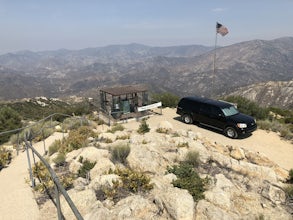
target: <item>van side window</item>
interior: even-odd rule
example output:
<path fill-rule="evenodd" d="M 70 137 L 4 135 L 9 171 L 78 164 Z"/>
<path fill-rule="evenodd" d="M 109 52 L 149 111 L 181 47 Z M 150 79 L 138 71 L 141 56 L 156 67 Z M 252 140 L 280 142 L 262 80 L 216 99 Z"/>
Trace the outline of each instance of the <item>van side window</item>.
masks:
<path fill-rule="evenodd" d="M 205 104 L 201 104 L 201 106 L 200 111 L 204 114 L 208 115 L 212 113 L 212 107 L 211 109 L 212 106 Z"/>
<path fill-rule="evenodd" d="M 220 108 L 216 107 L 217 106 L 212 106 L 212 115 L 219 116 L 219 115 L 223 115 L 223 114 Z"/>

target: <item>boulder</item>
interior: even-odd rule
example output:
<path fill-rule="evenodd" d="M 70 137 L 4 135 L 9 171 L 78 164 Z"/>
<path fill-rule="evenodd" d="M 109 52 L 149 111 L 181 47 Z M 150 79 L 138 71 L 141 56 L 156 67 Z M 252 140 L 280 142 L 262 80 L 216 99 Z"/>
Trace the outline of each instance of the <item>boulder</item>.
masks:
<path fill-rule="evenodd" d="M 140 195 L 133 195 L 119 201 L 111 211 L 112 211 L 114 219 L 153 219 L 153 215 L 154 216 L 158 213 L 158 209 L 156 205 L 152 202 L 145 198 Z"/>
<path fill-rule="evenodd" d="M 194 214 L 195 204 L 193 198 L 188 192 L 189 191 L 181 189 L 174 187 L 168 187 L 168 188 L 158 195 L 167 211 L 173 219 L 184 220 L 190 220 L 194 218 Z"/>
<path fill-rule="evenodd" d="M 261 166 L 265 166 L 272 167 L 277 165 L 273 162 L 263 154 L 259 153 L 259 152 L 257 153 L 249 151 L 248 151 L 244 153 L 246 154 L 245 155 L 247 159 L 250 163 L 253 163 Z"/>
<path fill-rule="evenodd" d="M 173 125 L 168 121 L 162 121 L 157 125 L 157 129 L 161 130 L 162 131 L 167 133 L 172 131 L 173 129 Z"/>
<path fill-rule="evenodd" d="M 91 188 L 96 191 L 97 190 L 101 189 L 105 187 L 105 188 L 109 188 L 113 186 L 113 181 L 119 181 L 120 179 L 121 178 L 117 175 L 113 174 L 106 174 L 108 175 L 104 175 L 98 176 L 92 180 L 89 186 Z"/>
<path fill-rule="evenodd" d="M 166 168 L 169 164 L 169 161 L 164 157 L 164 153 L 156 146 L 158 145 L 153 144 L 149 143 L 151 144 L 130 145 L 131 149 L 131 150 L 127 158 L 127 162 L 130 168 L 135 170 L 139 170 L 144 172 L 157 173 L 163 174 L 166 170 Z"/>
<path fill-rule="evenodd" d="M 73 185 L 75 190 L 80 191 L 84 190 L 85 188 L 88 184 L 89 183 L 87 179 L 80 177 L 78 178 L 73 181 Z"/>
<path fill-rule="evenodd" d="M 96 164 L 93 169 L 90 170 L 90 175 L 91 179 L 95 179 L 97 176 L 102 175 L 107 173 L 110 169 L 115 170 L 115 166 L 109 159 L 105 158 L 100 158 L 97 162 L 96 160 Z"/>
<path fill-rule="evenodd" d="M 221 208 L 226 210 L 230 210 L 231 208 L 231 196 L 230 191 L 231 193 L 231 188 L 233 188 L 233 185 L 231 181 L 226 178 L 223 174 L 217 174 L 215 177 L 215 186 L 210 190 L 205 193 L 205 199 L 209 202 Z"/>
<path fill-rule="evenodd" d="M 238 215 L 231 213 L 228 210 L 222 209 L 211 203 L 205 200 L 200 200 L 197 205 L 195 210 L 196 214 L 195 220 L 231 220 L 240 219 Z"/>
<path fill-rule="evenodd" d="M 73 160 L 77 159 L 79 155 L 82 151 L 84 149 L 76 149 L 78 150 L 74 150 L 66 154 L 66 162 L 71 162 Z"/>
<path fill-rule="evenodd" d="M 245 158 L 245 154 L 243 150 L 244 149 L 242 149 L 238 147 L 231 147 L 233 146 L 229 147 L 230 151 L 230 156 L 235 159 L 238 160 L 243 160 Z"/>
<path fill-rule="evenodd" d="M 113 142 L 116 140 L 116 135 L 112 133 L 106 132 L 108 133 L 101 133 L 98 137 L 98 138 L 100 141 Z"/>
<path fill-rule="evenodd" d="M 79 162 L 75 160 L 74 160 L 70 162 L 69 167 L 69 171 L 74 174 L 78 174 L 78 170 L 82 167 L 82 163 Z"/>
<path fill-rule="evenodd" d="M 93 147 L 85 147 L 87 148 L 83 148 L 81 152 L 78 156 L 83 158 L 83 160 L 89 160 L 91 162 L 95 162 L 101 159 L 102 158 L 108 158 L 109 156 L 109 151 L 104 149 L 100 149 Z"/>

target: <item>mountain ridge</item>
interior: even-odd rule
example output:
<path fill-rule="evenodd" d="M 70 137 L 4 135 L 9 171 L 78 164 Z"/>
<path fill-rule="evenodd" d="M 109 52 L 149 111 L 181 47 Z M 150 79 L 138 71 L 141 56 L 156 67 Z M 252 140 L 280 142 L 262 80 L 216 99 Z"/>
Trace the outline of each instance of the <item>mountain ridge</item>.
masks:
<path fill-rule="evenodd" d="M 151 90 L 155 92 L 171 92 L 180 96 L 189 95 L 196 95 L 212 97 L 233 92 L 239 88 L 255 84 L 273 81 L 289 81 L 293 79 L 293 36 L 270 40 L 253 40 L 222 47 L 216 49 L 199 45 L 190 45 L 166 47 L 153 47 L 139 44 L 117 45 L 95 48 L 88 48 L 74 51 L 63 49 L 52 51 L 33 52 L 29 51 L 23 51 L 16 54 L 11 53 L 0 56 L 0 66 L 6 69 L 0 72 L 0 81 L 8 87 L 25 90 L 32 87 L 37 88 L 36 92 L 30 91 L 25 94 L 30 97 L 39 96 L 47 96 L 88 95 L 95 96 L 99 87 L 143 83 L 148 84 Z M 7 80 L 7 75 L 3 71 L 7 73 L 17 71 L 23 78 L 30 77 L 30 84 L 25 80 L 17 87 L 11 82 Z M 23 98 L 24 92 L 13 91 L 9 94 L 3 95 L 1 99 L 18 98 Z M 215 71 L 213 68 L 214 56 L 216 52 Z"/>

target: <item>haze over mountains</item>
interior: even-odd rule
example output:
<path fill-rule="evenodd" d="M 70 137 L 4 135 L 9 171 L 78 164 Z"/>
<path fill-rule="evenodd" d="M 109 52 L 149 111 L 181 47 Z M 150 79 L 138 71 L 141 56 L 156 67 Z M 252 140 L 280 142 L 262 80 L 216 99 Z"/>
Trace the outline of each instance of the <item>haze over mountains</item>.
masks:
<path fill-rule="evenodd" d="M 95 48 L 89 48 L 75 51 L 62 49 L 55 51 L 47 51 L 37 52 L 25 51 L 0 55 L 0 99 L 4 100 L 29 97 L 41 96 L 56 97 L 72 95 L 80 95 L 98 97 L 97 90 L 100 87 L 128 84 L 144 83 L 148 85 L 153 92 L 171 92 L 180 96 L 189 95 L 196 95 L 212 97 L 244 90 L 239 87 L 251 87 L 255 84 L 264 85 L 268 82 L 293 80 L 293 36 L 269 41 L 261 40 L 254 40 L 217 48 L 216 53 L 216 67 L 214 75 L 213 63 L 215 51 L 213 47 L 194 45 L 166 47 L 153 47 L 137 44 L 117 45 Z M 287 97 L 287 102 L 283 102 L 287 95 L 283 94 L 293 94 L 286 90 L 292 89 L 292 83 L 286 88 L 278 90 L 283 93 L 278 102 L 272 104 L 288 107 L 292 106 L 291 97 Z"/>

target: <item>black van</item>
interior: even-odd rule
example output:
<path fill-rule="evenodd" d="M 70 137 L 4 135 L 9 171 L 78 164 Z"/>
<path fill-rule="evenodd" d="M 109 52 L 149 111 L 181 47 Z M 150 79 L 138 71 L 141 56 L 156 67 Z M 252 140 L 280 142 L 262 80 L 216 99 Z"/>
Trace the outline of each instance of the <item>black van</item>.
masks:
<path fill-rule="evenodd" d="M 199 97 L 183 97 L 179 102 L 177 108 L 177 112 L 181 117 L 182 121 L 188 124 L 195 122 L 202 124 L 215 129 L 223 131 L 225 135 L 231 138 L 237 138 L 239 135 L 253 132 L 257 129 L 257 125 L 255 120 L 253 117 L 240 113 L 234 105 L 226 102 L 213 100 Z"/>

